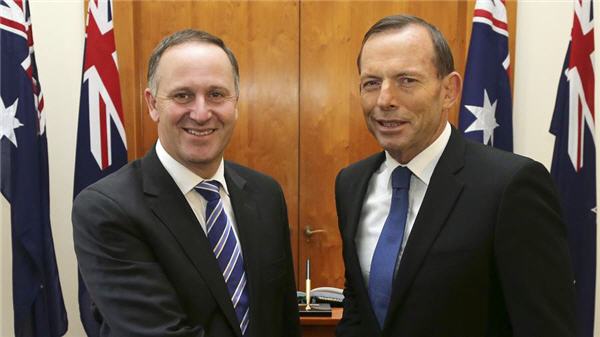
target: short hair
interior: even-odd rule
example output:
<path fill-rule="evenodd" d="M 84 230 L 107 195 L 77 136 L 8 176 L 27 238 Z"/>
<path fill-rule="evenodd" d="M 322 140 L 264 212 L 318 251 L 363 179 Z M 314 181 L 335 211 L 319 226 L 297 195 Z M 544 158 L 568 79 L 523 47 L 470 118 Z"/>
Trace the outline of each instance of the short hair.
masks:
<path fill-rule="evenodd" d="M 166 37 L 161 41 L 158 44 L 153 51 L 149 59 L 147 76 L 148 86 L 153 94 L 156 95 L 157 91 L 156 72 L 160 60 L 165 51 L 172 47 L 186 43 L 195 42 L 205 43 L 215 45 L 221 48 L 226 54 L 232 66 L 236 94 L 239 94 L 239 68 L 238 63 L 234 54 L 225 44 L 221 38 L 204 31 L 190 29 L 186 29 L 174 33 Z"/>
<path fill-rule="evenodd" d="M 383 18 L 376 23 L 365 33 L 357 60 L 359 74 L 361 70 L 361 57 L 363 50 L 365 44 L 370 37 L 376 34 L 397 30 L 401 30 L 406 27 L 412 25 L 417 25 L 426 28 L 430 34 L 434 48 L 435 53 L 433 62 L 438 73 L 438 77 L 443 77 L 449 74 L 455 70 L 452 52 L 447 41 L 441 32 L 433 25 L 418 17 L 409 15 L 391 15 Z"/>

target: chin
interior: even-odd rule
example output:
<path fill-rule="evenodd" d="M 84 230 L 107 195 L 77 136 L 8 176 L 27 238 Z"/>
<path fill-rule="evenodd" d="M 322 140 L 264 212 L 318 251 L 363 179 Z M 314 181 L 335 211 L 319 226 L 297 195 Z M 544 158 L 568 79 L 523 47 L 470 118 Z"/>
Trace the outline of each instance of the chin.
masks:
<path fill-rule="evenodd" d="M 406 147 L 406 144 L 398 139 L 397 138 L 399 137 L 381 137 L 377 139 L 380 146 L 386 150 L 391 152 L 395 151 L 397 152 L 402 150 L 402 149 Z"/>
<path fill-rule="evenodd" d="M 185 155 L 186 161 L 196 164 L 210 164 L 220 160 L 222 156 L 223 152 L 220 152 L 216 150 L 212 150 L 208 151 L 204 150 L 205 151 L 190 151 Z"/>
<path fill-rule="evenodd" d="M 404 144 L 392 143 L 385 143 L 385 142 L 380 144 L 382 148 L 391 154 L 400 154 L 406 150 L 406 146 Z"/>
<path fill-rule="evenodd" d="M 195 165 L 207 165 L 215 162 L 220 159 L 215 156 L 187 156 L 186 161 Z"/>

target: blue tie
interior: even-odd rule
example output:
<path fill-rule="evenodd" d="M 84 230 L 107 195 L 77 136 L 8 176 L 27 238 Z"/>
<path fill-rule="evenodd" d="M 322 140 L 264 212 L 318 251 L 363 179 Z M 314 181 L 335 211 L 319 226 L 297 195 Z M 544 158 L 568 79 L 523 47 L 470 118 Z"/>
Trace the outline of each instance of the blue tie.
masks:
<path fill-rule="evenodd" d="M 195 187 L 195 190 L 203 196 L 207 200 L 206 215 L 206 224 L 207 236 L 225 280 L 238 321 L 242 334 L 245 335 L 249 321 L 249 302 L 248 289 L 241 248 L 231 223 L 228 219 L 223 207 L 223 203 L 219 193 L 220 183 L 216 181 L 204 181 Z"/>
<path fill-rule="evenodd" d="M 408 208 L 408 193 L 411 174 L 410 170 L 406 167 L 398 166 L 392 173 L 392 198 L 390 210 L 382 231 L 378 240 L 371 264 L 369 279 L 369 295 L 373 309 L 381 328 L 383 327 L 391 297 L 393 281 L 397 262 L 404 234 Z"/>

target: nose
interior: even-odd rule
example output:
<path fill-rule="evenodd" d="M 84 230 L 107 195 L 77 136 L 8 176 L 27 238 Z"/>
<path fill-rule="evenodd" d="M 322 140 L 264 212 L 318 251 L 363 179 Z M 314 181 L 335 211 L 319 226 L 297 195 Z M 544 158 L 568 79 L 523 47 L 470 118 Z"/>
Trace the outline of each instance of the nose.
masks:
<path fill-rule="evenodd" d="M 211 106 L 207 101 L 204 95 L 196 95 L 195 99 L 190 107 L 189 117 L 193 120 L 200 124 L 205 122 L 209 120 L 212 116 L 212 110 Z"/>
<path fill-rule="evenodd" d="M 392 81 L 388 80 L 384 80 L 381 87 L 377 101 L 377 104 L 380 109 L 384 111 L 393 110 L 398 107 L 398 99 L 396 95 L 396 89 Z"/>

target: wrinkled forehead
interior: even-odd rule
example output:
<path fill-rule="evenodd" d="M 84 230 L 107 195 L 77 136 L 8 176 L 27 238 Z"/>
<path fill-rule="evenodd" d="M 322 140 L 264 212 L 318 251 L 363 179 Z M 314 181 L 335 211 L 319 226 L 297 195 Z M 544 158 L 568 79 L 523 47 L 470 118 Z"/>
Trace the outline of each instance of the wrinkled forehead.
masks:
<path fill-rule="evenodd" d="M 366 71 L 369 71 L 370 66 L 376 66 L 380 67 L 400 63 L 408 65 L 412 64 L 419 65 L 435 70 L 435 52 L 431 35 L 427 29 L 418 25 L 413 24 L 401 28 L 389 30 L 371 35 L 365 42 L 361 56 L 361 74 Z"/>
<path fill-rule="evenodd" d="M 169 48 L 164 52 L 158 64 L 156 73 L 157 79 L 157 84 L 160 88 L 161 80 L 172 82 L 191 81 L 196 82 L 210 80 L 216 83 L 211 85 L 231 86 L 233 90 L 234 82 L 233 68 L 226 53 L 220 47 L 213 44 L 202 42 L 187 42 Z"/>

